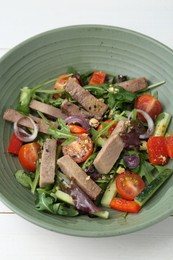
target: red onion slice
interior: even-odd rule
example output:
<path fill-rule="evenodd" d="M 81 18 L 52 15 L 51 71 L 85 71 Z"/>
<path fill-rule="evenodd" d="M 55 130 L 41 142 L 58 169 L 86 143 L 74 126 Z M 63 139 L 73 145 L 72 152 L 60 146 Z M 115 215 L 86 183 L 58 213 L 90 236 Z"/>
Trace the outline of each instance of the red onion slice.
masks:
<path fill-rule="evenodd" d="M 153 120 L 150 116 L 149 114 L 144 111 L 140 109 L 136 109 L 137 112 L 142 114 L 146 120 L 147 122 L 148 128 L 146 132 L 146 133 L 139 135 L 139 138 L 142 139 L 146 139 L 150 137 L 152 134 L 153 136 L 154 130 L 154 124 Z M 128 117 L 129 120 L 130 118 L 132 113 L 130 113 Z"/>
<path fill-rule="evenodd" d="M 69 124 L 74 124 L 76 123 L 80 125 L 84 128 L 89 132 L 90 130 L 90 126 L 88 122 L 86 121 L 84 117 L 75 115 L 74 116 L 70 116 L 65 119 L 65 122 Z"/>
<path fill-rule="evenodd" d="M 18 120 L 14 123 L 14 131 L 17 138 L 22 141 L 28 143 L 26 142 L 31 142 L 37 137 L 38 133 L 39 127 L 34 121 L 31 117 L 27 116 L 24 116 Z M 28 118 L 31 122 L 33 126 L 33 133 L 30 134 L 20 127 L 18 126 L 19 122 L 24 118 Z"/>
<path fill-rule="evenodd" d="M 125 155 L 123 158 L 127 167 L 130 169 L 133 169 L 139 166 L 140 160 L 139 156 L 137 155 Z"/>

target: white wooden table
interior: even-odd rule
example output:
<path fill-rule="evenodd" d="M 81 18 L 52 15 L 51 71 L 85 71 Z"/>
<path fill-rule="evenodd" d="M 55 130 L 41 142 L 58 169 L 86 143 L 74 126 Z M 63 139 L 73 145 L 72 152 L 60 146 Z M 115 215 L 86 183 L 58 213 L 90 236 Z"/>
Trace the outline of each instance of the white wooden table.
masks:
<path fill-rule="evenodd" d="M 19 0 L 14 1 L 4 0 L 0 0 L 0 56 L 13 47 L 22 41 L 38 33 L 51 29 L 64 26 L 76 24 L 105 24 L 128 28 L 148 35 L 160 41 L 173 49 L 173 35 L 172 31 L 173 19 L 173 0 L 148 0 L 143 1 L 133 0 L 122 0 L 118 1 L 112 0 L 102 1 L 98 0 L 94 1 L 81 1 L 77 0 L 71 1 L 64 0 L 60 2 L 55 0 L 36 0 L 25 1 Z M 110 259 L 148 260 L 152 259 L 163 260 L 173 260 L 173 215 L 160 223 L 139 232 L 118 237 L 102 238 L 86 238 L 72 237 L 45 230 L 28 222 L 17 215 L 0 202 L 0 259 L 7 260 L 11 259 L 16 260 L 25 259 L 33 259 L 44 260 L 52 258 L 61 260 L 74 259 L 97 259 L 101 260 Z"/>

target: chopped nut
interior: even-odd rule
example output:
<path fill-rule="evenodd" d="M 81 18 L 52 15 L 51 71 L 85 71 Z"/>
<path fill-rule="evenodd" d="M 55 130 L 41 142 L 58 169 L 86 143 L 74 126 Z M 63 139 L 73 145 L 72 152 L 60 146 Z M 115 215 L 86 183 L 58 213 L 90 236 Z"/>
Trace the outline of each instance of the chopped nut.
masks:
<path fill-rule="evenodd" d="M 91 118 L 89 122 L 89 125 L 92 127 L 97 128 L 99 124 L 99 121 L 97 119 L 93 118 Z"/>

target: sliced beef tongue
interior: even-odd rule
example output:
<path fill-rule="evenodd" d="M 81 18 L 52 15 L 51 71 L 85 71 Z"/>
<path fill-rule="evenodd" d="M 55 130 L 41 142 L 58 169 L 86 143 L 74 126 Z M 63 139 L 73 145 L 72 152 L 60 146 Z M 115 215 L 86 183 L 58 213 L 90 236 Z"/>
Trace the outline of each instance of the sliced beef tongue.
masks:
<path fill-rule="evenodd" d="M 51 105 L 46 104 L 42 102 L 36 100 L 32 100 L 30 103 L 29 107 L 34 110 L 39 111 L 45 114 L 54 118 L 60 118 L 64 119 L 67 117 L 63 112 L 62 114 L 61 109 L 59 109 Z"/>
<path fill-rule="evenodd" d="M 94 161 L 94 165 L 98 172 L 102 174 L 107 174 L 112 168 L 118 159 L 125 146 L 125 145 L 121 138 L 118 134 L 111 134 L 111 135 L 107 140 L 104 145 L 98 153 Z"/>
<path fill-rule="evenodd" d="M 70 156 L 66 155 L 57 160 L 57 163 L 63 173 L 69 177 L 70 179 L 74 179 L 76 183 L 91 199 L 95 200 L 99 196 L 102 191 L 102 190 L 81 168 L 77 163 L 73 161 Z"/>
<path fill-rule="evenodd" d="M 148 85 L 147 79 L 145 77 L 141 77 L 139 78 L 133 79 L 121 82 L 122 83 L 117 83 L 119 87 L 120 86 L 126 90 L 128 91 L 135 92 L 143 89 L 147 87 Z"/>
<path fill-rule="evenodd" d="M 62 113 L 64 113 L 68 116 L 74 116 L 72 115 L 80 116 L 84 117 L 86 119 L 90 119 L 91 117 L 90 113 L 82 108 L 71 102 L 66 99 L 65 99 L 62 104 L 61 107 Z"/>
<path fill-rule="evenodd" d="M 78 102 L 79 104 L 93 116 L 100 119 L 106 111 L 108 107 L 104 102 L 98 99 L 91 94 L 86 90 L 78 83 L 72 78 L 69 78 L 66 85 L 65 86 L 65 90 L 70 94 L 72 98 Z"/>
<path fill-rule="evenodd" d="M 13 122 L 13 123 L 19 120 L 20 120 L 20 125 L 29 128 L 33 128 L 33 126 L 30 120 L 25 116 L 17 111 L 13 109 L 9 108 L 4 112 L 3 119 L 7 120 L 8 121 Z M 29 115 L 34 121 L 34 122 L 38 124 L 39 128 L 39 132 L 45 133 L 46 134 L 48 133 L 48 129 L 49 127 L 41 118 L 30 115 Z M 55 126 L 57 126 L 57 123 L 55 122 L 50 122 Z"/>
<path fill-rule="evenodd" d="M 40 175 L 39 186 L 41 187 L 45 187 L 49 184 L 55 183 L 54 182 L 55 175 L 56 161 L 56 155 L 57 141 L 54 139 L 46 139 L 44 143 L 41 160 L 40 169 Z"/>

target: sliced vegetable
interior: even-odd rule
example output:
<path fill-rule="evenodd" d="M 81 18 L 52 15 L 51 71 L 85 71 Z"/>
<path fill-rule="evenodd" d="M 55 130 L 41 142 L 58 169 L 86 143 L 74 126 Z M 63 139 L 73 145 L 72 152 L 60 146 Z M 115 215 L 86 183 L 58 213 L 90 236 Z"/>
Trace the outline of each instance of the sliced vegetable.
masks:
<path fill-rule="evenodd" d="M 150 115 L 144 111 L 140 109 L 136 109 L 136 110 L 138 113 L 138 114 L 143 116 L 147 123 L 148 127 L 147 131 L 145 132 L 147 133 L 141 134 L 139 135 L 140 139 L 146 139 L 150 136 L 153 135 L 154 129 L 154 123 Z"/>
<path fill-rule="evenodd" d="M 14 126 L 14 131 L 17 138 L 24 142 L 30 142 L 34 141 L 38 134 L 39 127 L 38 126 L 31 117 L 27 116 L 23 116 L 25 117 L 21 117 L 19 120 L 15 121 Z M 32 124 L 33 126 L 33 132 L 31 134 L 27 132 L 22 128 L 17 125 L 21 123 L 19 122 L 24 118 L 28 118 Z"/>
<path fill-rule="evenodd" d="M 166 145 L 168 156 L 171 158 L 173 158 L 173 136 L 169 136 L 167 137 L 166 138 Z"/>
<path fill-rule="evenodd" d="M 172 174 L 172 170 L 171 169 L 167 169 L 162 173 L 158 175 L 150 184 L 146 186 L 144 190 L 140 193 L 138 195 L 134 200 L 138 205 L 143 206 L 153 195 L 165 182 Z"/>
<path fill-rule="evenodd" d="M 66 123 L 71 124 L 77 124 L 84 128 L 88 133 L 90 130 L 90 126 L 89 124 L 84 117 L 80 116 L 70 116 L 66 118 L 65 121 Z"/>
<path fill-rule="evenodd" d="M 36 169 L 36 165 L 38 158 L 41 146 L 36 142 L 31 142 L 33 143 L 24 144 L 20 149 L 18 155 L 19 160 L 22 166 L 28 170 L 29 171 L 34 172 Z"/>
<path fill-rule="evenodd" d="M 8 148 L 8 152 L 13 154 L 18 155 L 20 149 L 23 144 L 23 140 L 22 142 L 19 138 L 17 138 L 15 134 L 13 134 L 10 141 Z"/>
<path fill-rule="evenodd" d="M 88 135 L 89 134 L 80 134 L 79 136 L 78 134 L 77 140 L 74 141 L 66 145 L 63 145 L 62 150 L 63 154 L 65 155 L 69 155 L 75 162 L 79 163 L 83 162 L 92 154 L 93 150 L 93 143 L 91 139 Z"/>
<path fill-rule="evenodd" d="M 113 178 L 108 185 L 105 191 L 101 200 L 101 205 L 107 207 L 111 207 L 109 206 L 113 198 L 116 196 L 117 192 L 116 186 L 115 183 L 115 178 Z"/>
<path fill-rule="evenodd" d="M 129 169 L 133 169 L 139 166 L 140 162 L 140 158 L 139 155 L 125 155 L 123 158 L 126 165 Z"/>
<path fill-rule="evenodd" d="M 137 213 L 141 210 L 141 206 L 136 202 L 134 201 L 130 201 L 120 198 L 115 197 L 111 202 L 110 205 L 110 207 L 120 211 L 131 213 Z"/>
<path fill-rule="evenodd" d="M 144 94 L 140 96 L 139 96 L 136 101 L 136 106 L 135 104 L 136 109 L 138 109 L 142 110 L 150 115 L 150 117 L 154 120 L 162 111 L 162 105 L 160 101 L 153 96 L 148 94 Z M 138 115 L 144 123 L 146 120 L 143 115 L 140 114 Z"/>
<path fill-rule="evenodd" d="M 76 134 L 81 134 L 86 133 L 87 134 L 88 133 L 87 130 L 77 125 L 69 124 L 70 129 L 71 133 Z"/>
<path fill-rule="evenodd" d="M 168 160 L 168 154 L 166 145 L 166 141 L 164 136 L 152 136 L 148 139 L 147 144 L 147 146 L 149 162 L 154 165 L 163 165 L 167 164 Z"/>
<path fill-rule="evenodd" d="M 89 81 L 89 85 L 94 85 L 103 84 L 105 82 L 106 74 L 105 72 L 99 71 L 95 71 L 92 75 Z"/>
<path fill-rule="evenodd" d="M 166 112 L 163 112 L 159 114 L 155 122 L 155 127 L 154 134 L 152 135 L 157 136 L 161 136 L 165 135 L 167 129 L 171 119 L 171 115 L 170 114 Z"/>
<path fill-rule="evenodd" d="M 116 178 L 116 186 L 118 194 L 123 198 L 128 200 L 132 200 L 145 188 L 145 184 L 141 177 L 139 175 L 134 173 L 125 172 L 121 174 L 119 174 Z"/>

